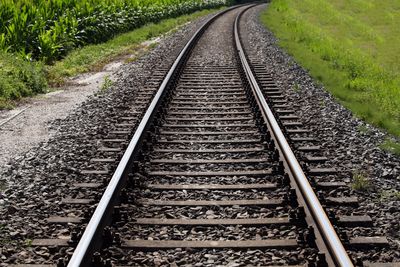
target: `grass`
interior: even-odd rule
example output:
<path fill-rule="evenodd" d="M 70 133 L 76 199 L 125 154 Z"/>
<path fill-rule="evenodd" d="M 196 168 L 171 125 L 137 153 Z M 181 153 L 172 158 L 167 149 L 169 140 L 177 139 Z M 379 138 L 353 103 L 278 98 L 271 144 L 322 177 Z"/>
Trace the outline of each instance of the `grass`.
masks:
<path fill-rule="evenodd" d="M 105 75 L 104 81 L 100 89 L 101 92 L 105 92 L 109 90 L 112 87 L 113 83 L 113 82 L 108 75 L 106 77 Z"/>
<path fill-rule="evenodd" d="M 28 247 L 32 247 L 33 240 L 31 239 L 26 239 L 25 241 L 25 245 Z"/>
<path fill-rule="evenodd" d="M 15 102 L 23 97 L 25 97 L 40 93 L 46 92 L 47 88 L 47 85 L 45 77 L 44 65 L 39 62 L 34 62 L 26 61 L 17 56 L 0 51 L 0 109 L 11 108 Z"/>
<path fill-rule="evenodd" d="M 358 117 L 386 130 L 396 136 L 400 136 L 400 45 L 400 16 L 395 16 L 400 9 L 400 2 L 388 0 L 364 0 L 347 1 L 305 0 L 301 1 L 291 0 L 274 0 L 261 16 L 261 20 L 268 28 L 272 30 L 279 40 L 279 44 L 289 52 L 302 66 L 306 68 L 315 79 L 320 82 L 345 106 L 351 110 Z"/>
<path fill-rule="evenodd" d="M 352 179 L 352 183 L 351 185 L 352 189 L 359 191 L 366 191 L 371 188 L 371 185 L 366 173 L 359 171 L 354 171 L 353 174 Z"/>
<path fill-rule="evenodd" d="M 396 141 L 389 138 L 387 138 L 380 146 L 380 148 L 384 150 L 392 153 L 396 155 L 400 156 L 400 143 Z"/>
<path fill-rule="evenodd" d="M 370 129 L 365 125 L 359 125 L 358 128 L 357 127 L 359 133 L 364 134 L 368 134 L 370 131 Z"/>
<path fill-rule="evenodd" d="M 379 200 L 382 201 L 400 201 L 400 191 L 399 191 L 395 189 L 390 189 L 392 190 L 383 190 L 379 192 Z"/>
<path fill-rule="evenodd" d="M 302 91 L 301 90 L 301 86 L 297 83 L 295 83 L 292 87 L 292 89 L 296 92 Z"/>
<path fill-rule="evenodd" d="M 81 73 L 99 69 L 114 59 L 120 56 L 133 53 L 140 48 L 140 44 L 145 41 L 174 30 L 179 26 L 200 17 L 214 12 L 219 9 L 207 9 L 188 15 L 184 15 L 176 18 L 163 20 L 156 24 L 151 23 L 130 32 L 118 36 L 104 43 L 96 45 L 89 45 L 71 52 L 66 58 L 57 62 L 52 66 L 48 66 L 48 79 L 50 84 L 55 85 L 60 85 L 64 83 L 66 77 L 74 76 Z"/>

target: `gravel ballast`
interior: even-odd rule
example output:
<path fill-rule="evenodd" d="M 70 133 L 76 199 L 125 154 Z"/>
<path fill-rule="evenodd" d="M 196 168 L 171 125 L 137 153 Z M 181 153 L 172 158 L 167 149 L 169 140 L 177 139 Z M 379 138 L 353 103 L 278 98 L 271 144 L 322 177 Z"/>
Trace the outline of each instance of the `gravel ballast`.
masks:
<path fill-rule="evenodd" d="M 213 219 L 259 219 L 288 217 L 290 206 L 285 202 L 279 202 L 288 193 L 288 187 L 278 186 L 272 190 L 255 189 L 249 190 L 205 190 L 198 188 L 191 190 L 154 190 L 150 187 L 138 189 L 127 188 L 125 200 L 121 205 L 125 215 L 111 225 L 111 232 L 118 234 L 123 241 L 122 250 L 112 247 L 104 249 L 101 254 L 110 259 L 116 265 L 145 266 L 242 266 L 304 264 L 307 258 L 315 257 L 315 250 L 301 245 L 294 248 L 289 246 L 281 251 L 267 246 L 258 250 L 253 247 L 238 244 L 239 248 L 233 250 L 208 247 L 204 249 L 194 246 L 178 248 L 174 250 L 142 247 L 143 242 L 150 242 L 152 247 L 157 240 L 164 244 L 168 241 L 198 241 L 203 247 L 205 241 L 210 241 L 214 244 L 228 245 L 221 242 L 252 241 L 294 241 L 303 228 L 295 224 L 281 225 L 260 225 L 254 226 L 237 224 L 207 225 Z M 244 184 L 259 182 L 264 183 L 271 181 L 279 175 L 278 171 L 270 174 L 236 174 L 235 170 L 242 172 L 251 171 L 264 171 L 272 169 L 277 163 L 269 157 L 270 151 L 266 153 L 256 121 L 252 118 L 241 121 L 209 121 L 207 115 L 199 121 L 170 122 L 178 119 L 187 109 L 181 110 L 179 115 L 169 116 L 171 110 L 178 110 L 186 106 L 182 100 L 177 102 L 175 94 L 166 108 L 166 113 L 171 119 L 159 125 L 159 133 L 154 139 L 170 137 L 170 142 L 153 142 L 146 155 L 149 159 L 177 160 L 183 156 L 186 160 L 225 159 L 237 158 L 238 160 L 268 158 L 264 165 L 255 163 L 229 164 L 204 164 L 180 163 L 175 165 L 165 164 L 152 164 L 145 159 L 140 164 L 145 165 L 135 183 L 193 185 L 199 184 L 212 185 L 232 184 L 240 187 Z M 245 95 L 239 76 L 232 38 L 232 26 L 238 13 L 243 7 L 219 17 L 205 32 L 194 49 L 182 76 L 191 73 L 192 79 L 180 77 L 174 90 L 187 93 L 198 90 L 214 93 L 222 91 L 219 84 L 223 83 L 228 91 L 235 90 L 228 86 L 233 84 Z M 223 107 L 229 107 L 230 111 L 251 110 L 251 106 L 245 99 L 239 108 L 235 100 L 220 99 L 199 97 L 195 95 L 187 99 L 194 103 L 191 108 L 201 107 L 201 112 L 207 114 L 208 109 L 216 113 Z M 226 143 L 207 143 L 202 141 L 209 131 L 219 132 Z M 240 142 L 235 144 L 232 142 L 247 131 L 255 132 L 255 143 Z M 167 225 L 140 223 L 149 219 L 174 219 L 180 222 Z M 199 135 L 191 137 L 192 143 L 176 143 L 188 131 Z M 262 150 L 258 153 L 226 152 L 222 149 L 235 149 Z M 126 248 L 127 240 L 133 240 L 139 244 L 135 252 Z M 194 226 L 187 223 L 189 219 L 203 219 L 207 222 L 203 225 Z M 245 204 L 248 200 L 264 202 L 254 206 Z M 182 206 L 170 205 L 169 200 L 173 201 L 182 200 Z M 205 70 L 214 74 L 203 78 Z M 172 137 L 162 132 L 178 132 Z M 268 204 L 276 201 L 277 205 L 271 208 Z M 153 249 L 153 253 L 141 252 Z M 224 76 L 228 69 L 230 76 Z M 209 202 L 204 207 L 201 202 Z M 178 153 L 171 149 L 179 149 Z M 192 205 L 193 201 L 200 201 Z M 167 150 L 160 153 L 161 149 Z"/>

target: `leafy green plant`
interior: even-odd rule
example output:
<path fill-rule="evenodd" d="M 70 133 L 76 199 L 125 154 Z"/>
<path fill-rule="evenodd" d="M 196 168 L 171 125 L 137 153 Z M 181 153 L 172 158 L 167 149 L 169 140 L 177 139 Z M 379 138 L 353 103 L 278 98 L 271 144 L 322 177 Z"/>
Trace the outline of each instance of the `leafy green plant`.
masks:
<path fill-rule="evenodd" d="M 6 44 L 6 40 L 5 33 L 1 33 L 3 34 L 0 34 L 0 50 L 2 50 L 6 52 L 10 49 L 9 48 Z"/>
<path fill-rule="evenodd" d="M 216 7 L 226 4 L 225 0 L 204 1 L 200 0 L 143 0 L 139 1 L 133 0 L 55 0 L 43 1 L 21 0 L 0 0 L 0 49 L 25 54 L 31 54 L 34 59 L 44 59 L 48 64 L 63 56 L 74 48 L 89 44 L 104 42 L 121 33 L 129 31 L 150 22 L 157 22 L 163 19 L 190 13 L 200 9 Z"/>
<path fill-rule="evenodd" d="M 352 177 L 352 183 L 351 185 L 352 189 L 360 191 L 366 191 L 371 188 L 371 185 L 366 173 L 361 171 L 354 171 Z"/>
<path fill-rule="evenodd" d="M 112 87 L 113 83 L 113 82 L 108 75 L 104 77 L 104 80 L 102 85 L 100 89 L 101 92 L 105 92 L 109 90 Z"/>
<path fill-rule="evenodd" d="M 26 239 L 25 242 L 25 244 L 27 247 L 31 247 L 33 242 L 33 240 L 31 239 Z"/>

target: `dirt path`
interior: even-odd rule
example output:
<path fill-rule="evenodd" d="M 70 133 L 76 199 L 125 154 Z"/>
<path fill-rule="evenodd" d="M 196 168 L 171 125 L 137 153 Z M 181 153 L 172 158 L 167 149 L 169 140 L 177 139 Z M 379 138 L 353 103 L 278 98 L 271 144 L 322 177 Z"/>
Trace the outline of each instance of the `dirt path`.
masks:
<path fill-rule="evenodd" d="M 40 143 L 48 140 L 52 133 L 49 127 L 49 123 L 56 119 L 62 119 L 66 117 L 71 110 L 84 101 L 91 95 L 101 88 L 105 76 L 112 75 L 113 70 L 109 70 L 96 73 L 86 74 L 73 79 L 73 83 L 65 87 L 47 94 L 40 95 L 30 99 L 24 104 L 13 110 L 0 112 L 0 151 L 2 151 L 0 158 L 0 166 L 2 167 L 17 157 Z"/>
<path fill-rule="evenodd" d="M 69 80 L 68 85 L 46 94 L 43 94 L 27 99 L 25 103 L 12 110 L 0 110 L 0 171 L 17 158 L 42 142 L 46 142 L 52 136 L 52 130 L 50 126 L 52 121 L 65 118 L 70 112 L 89 97 L 102 89 L 105 79 L 108 78 L 113 82 L 115 72 L 118 71 L 125 61 L 131 57 L 129 54 L 104 66 L 103 71 L 81 74 Z M 146 41 L 140 46 L 142 51 L 137 51 L 134 56 L 145 53 L 152 44 L 159 43 L 161 39 L 159 37 L 149 41 Z"/>

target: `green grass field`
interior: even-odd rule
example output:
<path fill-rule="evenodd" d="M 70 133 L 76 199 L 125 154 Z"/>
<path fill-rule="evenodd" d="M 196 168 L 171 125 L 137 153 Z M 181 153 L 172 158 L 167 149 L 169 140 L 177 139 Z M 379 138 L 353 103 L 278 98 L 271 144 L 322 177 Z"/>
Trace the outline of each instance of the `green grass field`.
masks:
<path fill-rule="evenodd" d="M 283 47 L 304 67 L 309 70 L 312 76 L 322 82 L 325 86 L 343 105 L 352 110 L 355 115 L 381 128 L 398 137 L 400 136 L 400 15 L 400 2 L 389 0 L 355 0 L 351 1 L 341 0 L 332 1 L 320 0 L 273 0 L 267 9 L 261 16 L 261 20 L 268 28 L 272 30 L 279 40 L 279 44 Z"/>

